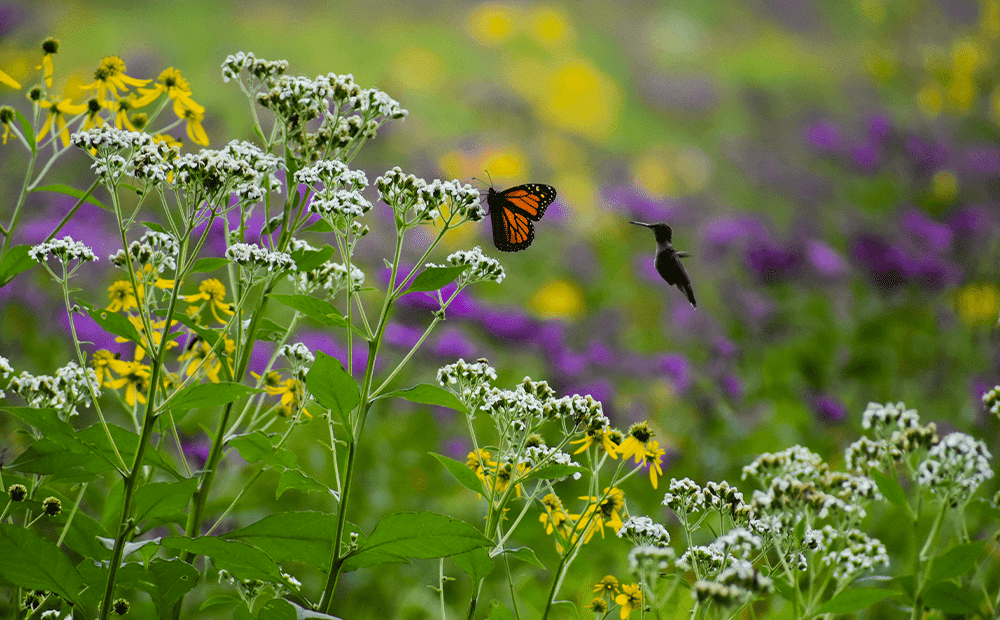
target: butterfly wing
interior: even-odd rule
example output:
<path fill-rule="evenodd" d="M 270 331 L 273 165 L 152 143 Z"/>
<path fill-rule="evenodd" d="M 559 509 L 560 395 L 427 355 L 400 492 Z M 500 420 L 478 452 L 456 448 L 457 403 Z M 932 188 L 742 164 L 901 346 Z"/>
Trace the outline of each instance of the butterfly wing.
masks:
<path fill-rule="evenodd" d="M 557 192 L 551 186 L 539 184 L 527 184 L 512 188 L 501 193 L 496 192 L 491 189 L 487 196 L 491 217 L 495 245 L 500 251 L 511 252 L 523 250 L 531 244 L 534 238 L 533 221 L 539 221 L 547 208 L 554 200 Z"/>

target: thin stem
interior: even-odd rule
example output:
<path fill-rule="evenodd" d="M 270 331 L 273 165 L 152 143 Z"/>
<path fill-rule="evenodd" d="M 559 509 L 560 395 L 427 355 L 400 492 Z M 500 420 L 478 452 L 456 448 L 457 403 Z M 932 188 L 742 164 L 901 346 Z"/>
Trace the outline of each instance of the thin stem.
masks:
<path fill-rule="evenodd" d="M 25 200 L 28 192 L 29 182 L 35 166 L 37 155 L 37 148 L 31 155 L 29 159 L 23 183 L 14 210 L 12 217 L 6 228 L 7 232 L 0 246 L 0 260 L 7 254 L 10 243 L 21 215 Z"/>
<path fill-rule="evenodd" d="M 80 490 L 64 525 L 56 546 L 61 546 L 78 509 L 84 493 L 88 484 L 87 481 L 81 485 Z"/>

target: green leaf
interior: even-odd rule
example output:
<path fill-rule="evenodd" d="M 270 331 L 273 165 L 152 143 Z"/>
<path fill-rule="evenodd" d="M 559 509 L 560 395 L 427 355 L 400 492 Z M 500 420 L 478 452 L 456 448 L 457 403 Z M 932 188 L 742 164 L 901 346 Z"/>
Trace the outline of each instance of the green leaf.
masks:
<path fill-rule="evenodd" d="M 311 318 L 331 327 L 345 327 L 347 323 L 341 312 L 329 302 L 304 294 L 289 295 L 283 294 L 272 294 L 271 298 Z"/>
<path fill-rule="evenodd" d="M 493 599 L 490 604 L 490 613 L 487 620 L 516 620 L 514 614 L 500 601 Z"/>
<path fill-rule="evenodd" d="M 343 367 L 340 361 L 320 351 L 316 355 L 316 359 L 306 377 L 306 384 L 313 397 L 323 406 L 337 413 L 345 425 L 349 429 L 349 414 L 360 402 L 360 390 L 355 380 Z"/>
<path fill-rule="evenodd" d="M 454 555 L 453 559 L 458 567 L 470 576 L 474 587 L 494 570 L 494 561 L 490 556 L 488 551 L 482 548 L 477 548 L 464 553 Z"/>
<path fill-rule="evenodd" d="M 242 601 L 237 595 L 215 595 L 204 601 L 199 607 L 199 611 L 203 611 L 207 609 L 238 604 Z"/>
<path fill-rule="evenodd" d="M 47 408 L 35 408 L 24 406 L 26 407 L 5 407 L 1 410 L 16 417 L 26 424 L 36 428 L 46 438 L 65 446 L 67 450 L 74 450 L 74 446 L 79 446 L 78 452 L 85 452 L 86 448 L 77 440 L 75 428 L 68 422 L 60 418 L 55 410 Z"/>
<path fill-rule="evenodd" d="M 143 485 L 135 491 L 134 510 L 136 524 L 140 524 L 149 519 L 157 519 L 163 517 L 170 517 L 185 509 L 198 485 L 198 478 L 192 478 L 176 482 L 156 482 Z"/>
<path fill-rule="evenodd" d="M 150 592 L 154 604 L 159 611 L 161 619 L 169 617 L 174 603 L 196 586 L 198 579 L 199 573 L 192 565 L 178 558 L 169 559 L 155 558 L 149 564 L 149 569 L 155 588 Z"/>
<path fill-rule="evenodd" d="M 99 474 L 115 469 L 106 459 L 100 456 L 67 450 L 66 446 L 55 441 L 44 438 L 33 443 L 7 467 L 20 472 L 54 476 L 52 480 L 66 480 L 87 481 L 96 479 Z"/>
<path fill-rule="evenodd" d="M 302 250 L 292 253 L 292 257 L 295 261 L 299 272 L 309 271 L 318 267 L 328 260 L 333 256 L 335 249 L 330 245 L 326 245 L 316 250 Z"/>
<path fill-rule="evenodd" d="M 96 308 L 87 304 L 80 304 L 85 306 L 89 315 L 101 328 L 110 333 L 127 339 L 140 345 L 144 345 L 144 340 L 132 323 L 123 316 L 100 308 Z"/>
<path fill-rule="evenodd" d="M 105 430 L 99 422 L 77 432 L 77 437 L 86 444 L 109 463 L 117 463 L 117 458 L 113 452 Z M 130 465 L 134 462 L 134 458 L 139 441 L 138 435 L 128 430 L 113 424 L 108 424 L 107 427 L 118 449 L 119 453 L 126 463 Z M 144 452 L 144 464 L 158 467 L 179 481 L 185 478 L 172 467 L 154 447 L 148 445 Z"/>
<path fill-rule="evenodd" d="M 841 592 L 816 610 L 815 615 L 852 613 L 867 608 L 888 597 L 894 596 L 898 593 L 888 590 L 873 588 L 858 588 Z"/>
<path fill-rule="evenodd" d="M 112 209 L 93 196 L 93 194 L 85 191 L 61 184 L 53 184 L 34 189 L 33 192 L 56 192 L 71 196 L 78 200 L 82 200 L 107 211 L 112 211 Z"/>
<path fill-rule="evenodd" d="M 880 491 L 888 502 L 897 506 L 903 506 L 906 502 L 906 495 L 904 490 L 895 478 L 887 476 L 876 470 L 871 470 L 871 477 L 876 483 Z"/>
<path fill-rule="evenodd" d="M 323 571 L 328 570 L 331 559 L 333 538 L 336 531 L 337 519 L 335 515 L 320 512 L 308 511 L 280 513 L 268 516 L 246 527 L 238 529 L 225 535 L 226 540 L 238 540 L 258 548 L 279 563 L 293 561 L 306 563 Z"/>
<path fill-rule="evenodd" d="M 436 267 L 427 267 L 415 277 L 409 286 L 399 296 L 414 292 L 424 292 L 435 291 L 452 282 L 471 266 L 462 264 L 461 266 Z"/>
<path fill-rule="evenodd" d="M 264 392 L 264 390 L 233 382 L 222 382 L 218 383 L 194 384 L 185 388 L 179 393 L 172 396 L 166 404 L 169 409 L 199 409 L 222 405 L 245 398 L 250 395 Z"/>
<path fill-rule="evenodd" d="M 972 604 L 981 600 L 978 594 L 969 591 L 950 581 L 941 581 L 931 585 L 925 592 L 923 596 L 923 602 L 927 607 L 940 610 L 950 614 L 958 614 L 969 615 L 975 613 L 978 608 L 978 604 Z"/>
<path fill-rule="evenodd" d="M 476 548 L 490 546 L 492 542 L 471 525 L 446 516 L 428 512 L 406 512 L 389 515 L 381 519 L 365 544 L 347 559 L 346 563 L 351 569 L 367 567 L 389 562 L 403 561 L 407 558 L 435 558 L 456 555 Z"/>
<path fill-rule="evenodd" d="M 152 221 L 142 221 L 141 224 L 147 228 L 156 232 L 168 234 L 166 229 L 160 224 L 156 222 Z"/>
<path fill-rule="evenodd" d="M 37 264 L 38 263 L 27 254 L 32 246 L 26 245 L 20 245 L 10 248 L 0 261 L 0 287 L 13 280 L 16 276 Z"/>
<path fill-rule="evenodd" d="M 295 489 L 304 492 L 320 492 L 326 494 L 331 492 L 330 488 L 305 474 L 298 468 L 287 468 L 277 466 L 273 468 L 281 472 L 276 489 L 276 500 L 280 499 L 284 492 L 290 489 Z"/>
<path fill-rule="evenodd" d="M 454 459 L 433 452 L 429 454 L 437 459 L 452 475 L 458 482 L 468 489 L 479 494 L 484 493 L 479 477 L 463 463 Z"/>
<path fill-rule="evenodd" d="M 192 266 L 189 273 L 211 273 L 228 265 L 231 261 L 228 259 L 220 257 L 201 257 Z"/>
<path fill-rule="evenodd" d="M 525 476 L 525 479 L 553 479 L 569 477 L 576 473 L 585 473 L 589 470 L 583 467 L 554 463 L 542 467 L 538 469 L 532 470 Z"/>
<path fill-rule="evenodd" d="M 984 546 L 984 541 L 978 541 L 954 547 L 935 559 L 932 564 L 928 583 L 932 583 L 954 578 L 973 570 L 976 565 L 976 561 Z"/>
<path fill-rule="evenodd" d="M 511 556 L 525 562 L 536 566 L 545 569 L 544 565 L 537 557 L 533 550 L 529 547 L 525 546 L 525 547 L 504 550 L 503 553 Z"/>
<path fill-rule="evenodd" d="M 215 330 L 207 328 L 194 322 L 189 316 L 183 313 L 175 313 L 173 318 L 193 331 L 206 341 L 210 345 L 214 346 L 220 336 L 219 332 Z"/>
<path fill-rule="evenodd" d="M 191 552 L 209 557 L 216 568 L 225 570 L 238 579 L 257 579 L 273 583 L 284 583 L 277 565 L 262 551 L 239 541 L 228 541 L 212 536 L 203 536 L 198 538 L 174 537 L 162 539 L 161 543 L 163 547 Z"/>
<path fill-rule="evenodd" d="M 74 603 L 78 601 L 78 594 L 84 585 L 83 578 L 66 556 L 57 546 L 31 531 L 12 524 L 0 523 L 0 576 L 17 586 L 54 592 L 63 598 Z"/>
<path fill-rule="evenodd" d="M 161 538 L 157 538 L 134 542 L 126 541 L 123 545 L 122 556 L 122 560 L 128 558 L 131 554 L 141 550 L 151 545 L 151 550 L 154 554 L 159 548 Z M 106 537 L 99 537 L 98 540 L 105 550 L 109 552 L 113 551 L 116 541 L 114 538 Z M 148 552 L 142 555 L 150 555 Z"/>
<path fill-rule="evenodd" d="M 263 460 L 269 457 L 273 451 L 274 446 L 269 436 L 260 430 L 247 434 L 239 435 L 230 439 L 228 443 L 232 447 L 238 450 L 243 459 L 251 463 L 255 463 Z"/>
<path fill-rule="evenodd" d="M 15 114 L 18 121 L 21 126 L 23 134 L 33 154 L 37 152 L 37 148 L 35 136 L 31 123 L 20 111 L 15 109 Z"/>
<path fill-rule="evenodd" d="M 303 608 L 292 602 L 282 599 L 272 599 L 261 609 L 258 616 L 258 620 L 304 620 L 313 619 L 342 620 L 338 617 Z"/>
<path fill-rule="evenodd" d="M 421 384 L 411 388 L 393 391 L 378 397 L 383 398 L 398 397 L 413 403 L 425 404 L 445 407 L 468 414 L 467 407 L 453 394 L 442 387 L 430 384 Z"/>
<path fill-rule="evenodd" d="M 257 340 L 262 340 L 276 342 L 280 340 L 288 330 L 274 321 L 265 317 L 259 323 L 256 335 Z"/>
<path fill-rule="evenodd" d="M 332 232 L 334 229 L 329 223 L 324 220 L 320 219 L 305 229 L 308 232 Z"/>

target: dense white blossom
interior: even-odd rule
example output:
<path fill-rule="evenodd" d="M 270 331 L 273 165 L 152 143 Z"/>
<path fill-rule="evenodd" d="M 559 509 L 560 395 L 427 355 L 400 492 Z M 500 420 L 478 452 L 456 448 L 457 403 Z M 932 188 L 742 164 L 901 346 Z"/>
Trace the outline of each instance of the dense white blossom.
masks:
<path fill-rule="evenodd" d="M 94 261 L 98 258 L 90 247 L 86 246 L 83 242 L 75 241 L 70 236 L 66 236 L 62 239 L 55 239 L 33 246 L 28 253 L 29 257 L 38 262 L 43 262 L 51 255 L 64 264 L 76 260 L 83 262 Z"/>
<path fill-rule="evenodd" d="M 989 462 L 992 456 L 984 443 L 964 433 L 955 432 L 946 436 L 928 451 L 927 458 L 918 466 L 917 477 L 918 484 L 929 487 L 934 493 L 966 499 L 974 493 L 981 483 L 993 477 L 993 472 Z"/>
<path fill-rule="evenodd" d="M 226 257 L 230 259 L 237 264 L 251 270 L 265 269 L 269 272 L 279 272 L 287 270 L 296 270 L 296 264 L 289 253 L 272 251 L 257 245 L 242 243 L 231 244 L 226 253 Z"/>
<path fill-rule="evenodd" d="M 459 286 L 464 286 L 473 283 L 484 281 L 502 282 L 505 277 L 505 271 L 498 260 L 483 254 L 481 247 L 476 245 L 472 250 L 455 252 L 446 257 L 447 265 L 437 265 L 429 262 L 425 267 L 469 266 L 459 277 L 458 282 Z"/>
<path fill-rule="evenodd" d="M 89 406 L 92 402 L 91 393 L 100 394 L 101 384 L 93 368 L 83 368 L 74 362 L 70 362 L 65 366 L 58 369 L 54 376 L 45 375 L 35 376 L 24 372 L 10 380 L 9 389 L 26 400 L 29 407 L 38 408 L 51 408 L 59 412 L 64 418 L 78 414 L 77 407 L 81 405 Z"/>
<path fill-rule="evenodd" d="M 670 535 L 664 526 L 645 516 L 630 517 L 617 532 L 618 538 L 626 538 L 635 545 L 651 545 L 661 547 L 670 544 Z"/>

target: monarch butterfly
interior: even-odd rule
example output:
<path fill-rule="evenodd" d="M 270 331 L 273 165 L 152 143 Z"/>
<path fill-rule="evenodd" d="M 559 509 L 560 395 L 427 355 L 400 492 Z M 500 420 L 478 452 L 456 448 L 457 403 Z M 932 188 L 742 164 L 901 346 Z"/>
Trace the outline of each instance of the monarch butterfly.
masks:
<path fill-rule="evenodd" d="M 505 252 L 513 252 L 523 250 L 531 244 L 534 238 L 533 221 L 539 221 L 556 196 L 556 191 L 552 186 L 541 184 L 527 184 L 514 187 L 502 192 L 496 192 L 492 186 L 488 189 L 487 200 L 490 210 L 494 243 L 498 250 Z"/>

